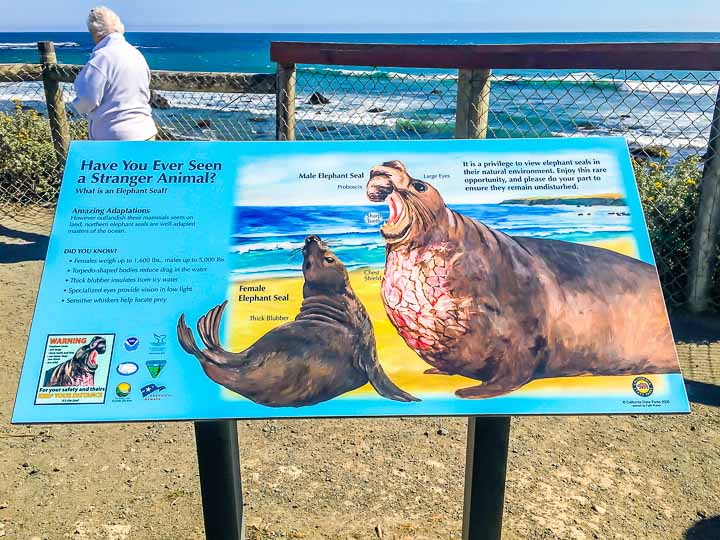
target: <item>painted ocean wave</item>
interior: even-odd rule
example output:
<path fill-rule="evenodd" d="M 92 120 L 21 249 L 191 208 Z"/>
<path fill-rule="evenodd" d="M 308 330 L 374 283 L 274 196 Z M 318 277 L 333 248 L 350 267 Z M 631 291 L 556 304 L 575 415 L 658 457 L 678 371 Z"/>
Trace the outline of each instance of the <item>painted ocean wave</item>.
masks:
<path fill-rule="evenodd" d="M 369 212 L 378 213 L 383 221 L 388 218 L 386 205 L 365 205 L 349 207 L 310 206 L 306 207 L 236 207 L 235 227 L 230 240 L 229 254 L 234 279 L 247 279 L 257 277 L 298 275 L 301 271 L 302 257 L 301 251 L 306 235 L 317 234 L 326 242 L 349 270 L 365 267 L 382 268 L 385 262 L 385 243 L 380 233 L 380 224 L 369 226 L 364 222 Z M 456 210 L 502 232 L 515 236 L 533 237 L 586 243 L 624 238 L 632 231 L 627 207 L 605 206 L 581 207 L 556 205 L 550 206 L 533 206 L 490 204 L 473 205 L 450 205 Z"/>
<path fill-rule="evenodd" d="M 244 253 L 262 251 L 290 251 L 302 249 L 304 242 L 305 235 L 303 235 L 302 240 L 294 241 L 278 241 L 270 240 L 266 242 L 236 245 L 231 247 L 231 251 L 238 253 Z M 371 238 L 361 239 L 352 239 L 346 238 L 342 235 L 331 235 L 323 234 L 323 240 L 328 244 L 331 249 L 350 246 L 368 249 L 374 249 L 385 246 L 376 240 L 377 232 Z"/>

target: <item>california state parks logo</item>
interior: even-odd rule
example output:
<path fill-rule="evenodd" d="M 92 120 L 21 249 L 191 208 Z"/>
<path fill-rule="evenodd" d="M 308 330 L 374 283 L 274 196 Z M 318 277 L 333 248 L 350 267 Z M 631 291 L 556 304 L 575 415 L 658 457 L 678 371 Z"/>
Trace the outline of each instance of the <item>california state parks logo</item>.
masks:
<path fill-rule="evenodd" d="M 652 382 L 648 378 L 644 377 L 637 377 L 633 380 L 632 385 L 633 391 L 638 395 L 642 397 L 646 397 L 650 396 L 653 392 L 654 388 Z"/>

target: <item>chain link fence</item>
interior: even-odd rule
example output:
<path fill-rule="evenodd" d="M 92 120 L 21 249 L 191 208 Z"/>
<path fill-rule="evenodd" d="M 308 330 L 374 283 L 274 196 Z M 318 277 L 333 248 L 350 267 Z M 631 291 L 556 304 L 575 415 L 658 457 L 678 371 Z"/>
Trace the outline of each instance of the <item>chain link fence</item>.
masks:
<path fill-rule="evenodd" d="M 487 132 L 488 138 L 557 137 L 620 135 L 628 141 L 668 307 L 677 308 L 686 304 L 689 261 L 701 183 L 720 77 L 714 72 L 654 73 L 619 70 L 599 73 L 558 72 L 496 73 L 491 76 Z M 458 72 L 395 72 L 387 70 L 348 70 L 303 66 L 295 71 L 294 130 L 296 140 L 379 139 L 438 139 L 454 137 L 458 94 Z M 163 140 L 272 140 L 276 138 L 275 74 L 194 73 L 154 71 L 153 76 L 153 114 Z M 51 134 L 41 67 L 37 65 L 1 65 L 0 70 L 0 207 L 2 214 L 47 229 L 61 179 L 61 167 Z M 68 106 L 74 96 L 71 82 L 78 66 L 55 66 L 54 78 L 59 81 L 71 139 L 86 138 L 87 120 Z M 720 273 L 716 270 L 711 303 L 713 310 L 720 310 Z"/>

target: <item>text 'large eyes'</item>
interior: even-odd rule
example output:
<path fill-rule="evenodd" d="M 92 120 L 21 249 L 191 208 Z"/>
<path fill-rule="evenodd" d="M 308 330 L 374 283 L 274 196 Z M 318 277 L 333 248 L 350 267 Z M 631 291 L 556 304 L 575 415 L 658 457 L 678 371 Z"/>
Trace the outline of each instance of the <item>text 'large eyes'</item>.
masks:
<path fill-rule="evenodd" d="M 335 261 L 336 260 L 332 257 L 325 257 L 324 260 L 329 263 L 334 263 Z"/>
<path fill-rule="evenodd" d="M 423 183 L 419 182 L 415 182 L 414 184 L 413 182 L 413 187 L 416 191 L 420 192 L 424 192 L 427 190 L 427 186 Z"/>

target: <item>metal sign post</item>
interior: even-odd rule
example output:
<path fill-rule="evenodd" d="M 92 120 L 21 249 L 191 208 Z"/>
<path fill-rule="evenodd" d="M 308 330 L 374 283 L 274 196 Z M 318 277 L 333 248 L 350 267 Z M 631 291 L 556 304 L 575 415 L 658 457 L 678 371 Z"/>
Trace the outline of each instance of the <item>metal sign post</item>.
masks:
<path fill-rule="evenodd" d="M 194 422 L 205 531 L 206 540 L 244 540 L 244 521 L 237 424 L 235 420 Z"/>
<path fill-rule="evenodd" d="M 500 540 L 501 536 L 510 427 L 510 416 L 501 417 L 469 417 L 468 422 L 467 450 L 463 520 L 463 540 Z"/>

